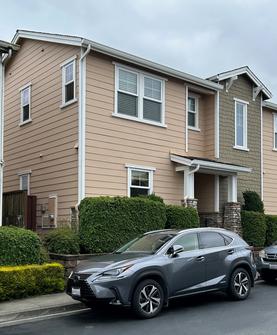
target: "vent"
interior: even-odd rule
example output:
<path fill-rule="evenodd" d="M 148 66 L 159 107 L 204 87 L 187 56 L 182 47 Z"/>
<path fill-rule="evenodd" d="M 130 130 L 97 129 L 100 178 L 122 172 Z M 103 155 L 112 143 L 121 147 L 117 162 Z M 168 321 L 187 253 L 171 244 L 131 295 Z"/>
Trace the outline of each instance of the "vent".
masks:
<path fill-rule="evenodd" d="M 42 218 L 42 228 L 56 228 L 55 220 L 54 219 L 53 215 L 43 215 Z"/>

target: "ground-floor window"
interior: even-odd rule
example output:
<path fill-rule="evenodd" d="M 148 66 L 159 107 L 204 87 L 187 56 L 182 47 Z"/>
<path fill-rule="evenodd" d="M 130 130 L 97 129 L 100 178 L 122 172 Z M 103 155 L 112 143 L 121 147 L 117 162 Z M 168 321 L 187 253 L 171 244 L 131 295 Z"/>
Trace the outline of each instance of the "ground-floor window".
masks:
<path fill-rule="evenodd" d="M 19 189 L 23 191 L 27 191 L 27 194 L 30 195 L 30 173 L 21 173 L 17 174 L 19 175 Z"/>
<path fill-rule="evenodd" d="M 155 171 L 155 168 L 138 167 L 125 165 L 128 169 L 128 196 L 133 197 L 141 195 L 147 195 L 153 193 L 153 171 Z"/>

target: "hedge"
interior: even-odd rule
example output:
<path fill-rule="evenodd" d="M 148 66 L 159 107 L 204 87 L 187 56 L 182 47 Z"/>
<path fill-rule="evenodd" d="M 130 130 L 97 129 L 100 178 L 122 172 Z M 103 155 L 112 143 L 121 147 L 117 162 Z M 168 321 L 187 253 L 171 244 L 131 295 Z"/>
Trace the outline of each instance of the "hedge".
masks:
<path fill-rule="evenodd" d="M 41 264 L 47 260 L 47 255 L 43 249 L 42 242 L 37 234 L 29 230 L 22 228 L 7 226 L 3 226 L 5 227 L 0 227 L 0 266 L 11 265 L 39 264 Z"/>
<path fill-rule="evenodd" d="M 244 191 L 243 194 L 244 201 L 243 210 L 264 213 L 264 206 L 263 201 L 262 201 L 260 196 L 257 192 L 253 191 Z"/>
<path fill-rule="evenodd" d="M 145 232 L 153 230 L 162 229 L 165 227 L 166 219 L 165 205 L 158 201 L 149 200 L 138 197 L 131 198 L 125 197 L 98 197 L 94 198 L 85 198 L 80 204 L 79 211 L 80 219 L 79 234 L 82 251 L 94 253 L 110 252 L 115 250 L 128 241 Z"/>
<path fill-rule="evenodd" d="M 64 289 L 64 271 L 63 266 L 57 263 L 51 263 L 53 264 L 35 265 L 16 266 L 10 267 L 0 267 L 0 301 L 13 299 L 42 294 L 46 294 L 56 292 L 62 292 Z"/>
<path fill-rule="evenodd" d="M 266 224 L 267 228 L 266 235 L 266 245 L 272 245 L 274 241 L 275 243 L 277 240 L 277 216 L 271 215 L 265 215 Z"/>
<path fill-rule="evenodd" d="M 72 230 L 69 228 L 58 228 L 46 234 L 43 239 L 46 246 L 49 252 L 60 254 L 79 254 L 80 250 L 79 242 L 79 238 L 77 234 Z"/>
<path fill-rule="evenodd" d="M 242 229 L 243 233 L 243 237 L 246 241 L 248 243 L 253 246 L 258 247 L 263 247 L 265 243 L 266 237 L 266 228 L 265 215 L 261 213 L 257 212 L 249 211 L 242 211 L 241 214 Z"/>
<path fill-rule="evenodd" d="M 199 217 L 196 209 L 195 209 L 191 207 L 185 207 L 173 205 L 166 205 L 166 217 L 167 219 L 166 224 L 166 228 L 185 229 L 190 228 L 194 228 L 199 227 Z"/>

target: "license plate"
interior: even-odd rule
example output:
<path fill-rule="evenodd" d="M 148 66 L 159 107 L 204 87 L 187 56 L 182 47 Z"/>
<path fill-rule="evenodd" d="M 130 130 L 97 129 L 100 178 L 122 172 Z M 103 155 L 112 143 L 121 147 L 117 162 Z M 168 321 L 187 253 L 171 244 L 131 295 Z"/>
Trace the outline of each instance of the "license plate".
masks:
<path fill-rule="evenodd" d="M 80 296 L 80 288 L 72 288 L 72 295 L 76 296 Z"/>
<path fill-rule="evenodd" d="M 271 264 L 270 263 L 269 268 L 273 270 L 277 270 L 277 265 L 275 264 Z"/>

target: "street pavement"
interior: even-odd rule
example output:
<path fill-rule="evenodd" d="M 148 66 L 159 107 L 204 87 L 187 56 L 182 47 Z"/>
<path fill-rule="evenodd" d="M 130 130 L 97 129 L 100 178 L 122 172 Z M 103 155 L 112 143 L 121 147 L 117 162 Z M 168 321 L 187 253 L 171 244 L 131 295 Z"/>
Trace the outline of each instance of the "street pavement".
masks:
<path fill-rule="evenodd" d="M 0 335 L 45 335 L 74 335 L 142 335 L 188 335 L 268 335 L 277 335 L 277 283 L 273 285 L 269 285 L 259 281 L 248 300 L 240 302 L 231 301 L 222 293 L 212 293 L 205 295 L 188 297 L 171 301 L 169 308 L 165 309 L 158 317 L 148 320 L 139 320 L 134 317 L 130 311 L 120 308 L 108 308 L 104 311 L 96 313 L 92 311 L 85 311 L 78 314 L 48 319 L 46 320 L 26 323 L 15 326 L 5 327 L 0 329 Z"/>

